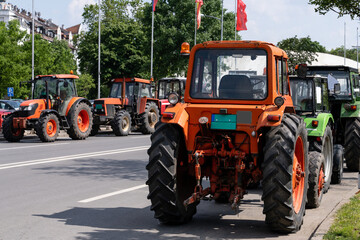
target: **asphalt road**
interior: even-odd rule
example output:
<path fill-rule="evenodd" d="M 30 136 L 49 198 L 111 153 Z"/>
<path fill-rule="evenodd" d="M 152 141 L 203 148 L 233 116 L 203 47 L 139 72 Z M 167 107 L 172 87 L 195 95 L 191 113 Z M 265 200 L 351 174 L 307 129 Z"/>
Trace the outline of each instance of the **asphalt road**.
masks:
<path fill-rule="evenodd" d="M 357 191 L 357 173 L 345 173 L 343 183 L 339 185 L 333 185 L 328 193 L 324 196 L 322 205 L 317 209 L 307 210 L 302 229 L 297 233 L 284 236 L 271 232 L 264 222 L 265 217 L 262 213 L 261 189 L 250 191 L 243 200 L 238 213 L 234 212 L 227 204 L 217 204 L 212 201 L 202 201 L 194 218 L 190 223 L 178 226 L 161 225 L 153 218 L 153 214 L 150 210 L 150 201 L 146 198 L 148 191 L 146 184 L 147 172 L 144 167 L 148 161 L 146 151 L 150 144 L 149 135 L 132 134 L 126 137 L 116 137 L 111 134 L 100 134 L 83 141 L 74 141 L 64 136 L 54 143 L 42 143 L 35 137 L 26 137 L 21 143 L 9 143 L 0 137 L 0 240 L 29 239 L 222 239 L 308 239 L 314 236 L 321 236 L 319 229 L 326 233 L 326 225 L 336 208 Z"/>

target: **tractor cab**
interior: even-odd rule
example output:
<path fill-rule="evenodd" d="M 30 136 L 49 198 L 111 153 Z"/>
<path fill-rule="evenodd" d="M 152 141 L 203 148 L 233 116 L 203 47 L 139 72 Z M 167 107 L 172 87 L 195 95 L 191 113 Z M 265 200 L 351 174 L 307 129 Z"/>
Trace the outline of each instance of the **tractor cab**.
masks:
<path fill-rule="evenodd" d="M 65 112 L 70 101 L 73 97 L 77 97 L 77 93 L 75 83 L 75 81 L 78 77 L 74 75 L 54 75 L 50 76 L 46 75 L 44 76 L 37 76 L 33 82 L 34 83 L 33 94 L 33 99 L 46 99 L 46 108 L 51 109 L 58 111 L 60 115 L 65 115 Z"/>
<path fill-rule="evenodd" d="M 291 94 L 296 113 L 300 115 L 315 116 L 320 112 L 329 111 L 328 90 L 327 79 L 319 76 L 308 76 L 306 77 L 290 76 L 290 80 Z"/>
<path fill-rule="evenodd" d="M 185 88 L 186 78 L 176 77 L 171 77 L 169 78 L 163 78 L 158 81 L 157 86 L 156 93 L 161 105 L 161 112 L 165 111 L 166 107 L 170 105 L 168 98 L 171 93 L 174 93 L 178 95 L 179 99 L 183 100 Z"/>

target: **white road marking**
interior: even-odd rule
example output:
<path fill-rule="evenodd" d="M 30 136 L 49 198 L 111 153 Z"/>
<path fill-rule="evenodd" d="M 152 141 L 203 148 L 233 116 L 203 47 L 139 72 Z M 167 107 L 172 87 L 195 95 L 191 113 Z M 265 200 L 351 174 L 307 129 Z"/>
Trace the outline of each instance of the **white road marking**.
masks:
<path fill-rule="evenodd" d="M 22 167 L 26 166 L 42 164 L 56 162 L 63 161 L 67 161 L 77 159 L 93 157 L 100 156 L 116 154 L 123 153 L 138 151 L 146 150 L 150 147 L 148 146 L 141 146 L 137 147 L 115 150 L 104 151 L 88 153 L 71 155 L 58 157 L 48 158 L 36 160 L 27 161 L 12 163 L 4 164 L 0 164 L 0 170 Z"/>
<path fill-rule="evenodd" d="M 129 188 L 114 192 L 106 194 L 101 195 L 94 197 L 79 201 L 77 202 L 82 203 L 87 203 L 102 199 L 110 197 L 124 193 L 136 190 L 143 188 L 144 188 L 148 185 L 142 184 L 144 185 L 141 185 Z"/>
<path fill-rule="evenodd" d="M 48 147 L 62 145 L 67 144 L 71 144 L 69 143 L 54 143 L 56 144 L 52 143 L 50 143 L 45 144 L 34 145 L 28 146 L 16 147 L 4 148 L 0 148 L 0 151 L 6 150 L 10 150 L 23 149 L 27 148 L 42 147 Z"/>

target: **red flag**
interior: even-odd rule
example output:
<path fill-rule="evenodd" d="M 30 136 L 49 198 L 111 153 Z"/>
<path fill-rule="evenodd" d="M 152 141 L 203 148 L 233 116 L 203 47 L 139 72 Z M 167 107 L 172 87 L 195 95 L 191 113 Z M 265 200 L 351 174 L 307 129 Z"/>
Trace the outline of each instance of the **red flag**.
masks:
<path fill-rule="evenodd" d="M 239 31 L 243 30 L 247 30 L 246 24 L 247 22 L 247 15 L 245 11 L 246 5 L 247 4 L 244 4 L 242 0 L 238 0 L 237 15 L 237 25 L 236 30 Z"/>
<path fill-rule="evenodd" d="M 201 21 L 201 15 L 200 11 L 201 7 L 203 4 L 203 0 L 195 0 L 195 1 L 197 4 L 197 29 L 201 28 L 200 27 Z"/>
<path fill-rule="evenodd" d="M 155 13 L 155 8 L 158 1 L 159 0 L 153 0 L 152 4 L 153 6 L 153 10 Z"/>

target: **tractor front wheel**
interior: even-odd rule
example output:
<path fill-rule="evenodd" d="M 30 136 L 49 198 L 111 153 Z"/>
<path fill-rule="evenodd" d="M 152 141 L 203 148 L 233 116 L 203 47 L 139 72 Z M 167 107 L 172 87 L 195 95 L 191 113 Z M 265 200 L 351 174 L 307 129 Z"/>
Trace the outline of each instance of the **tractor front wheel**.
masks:
<path fill-rule="evenodd" d="M 345 131 L 345 153 L 346 165 L 349 171 L 359 171 L 360 153 L 360 118 L 352 118 L 346 122 Z"/>
<path fill-rule="evenodd" d="M 51 113 L 41 117 L 35 127 L 36 133 L 40 140 L 44 142 L 54 142 L 57 138 L 60 130 L 59 125 L 59 121 L 56 115 Z"/>
<path fill-rule="evenodd" d="M 324 193 L 325 177 L 325 173 L 324 169 L 325 165 L 325 160 L 323 154 L 320 153 L 316 151 L 311 151 L 309 154 L 309 188 L 307 194 L 308 201 L 306 205 L 309 208 L 315 208 L 319 207 Z"/>
<path fill-rule="evenodd" d="M 148 102 L 146 105 L 144 113 L 141 114 L 141 119 L 140 117 L 141 124 L 142 124 L 140 129 L 143 134 L 150 134 L 154 133 L 156 124 L 159 120 L 159 110 L 157 105 L 153 102 Z"/>
<path fill-rule="evenodd" d="M 16 128 L 13 127 L 13 117 L 14 116 L 10 115 L 6 117 L 3 123 L 2 130 L 3 128 L 3 135 L 6 140 L 10 142 L 19 142 L 24 136 L 24 129 Z"/>
<path fill-rule="evenodd" d="M 113 130 L 116 136 L 126 136 L 129 134 L 131 126 L 131 118 L 130 113 L 124 110 L 120 110 L 115 116 L 112 123 L 111 124 Z"/>
<path fill-rule="evenodd" d="M 148 151 L 149 157 L 149 162 L 146 167 L 148 171 L 148 179 L 146 183 L 149 187 L 149 192 L 148 197 L 151 201 L 151 210 L 155 212 L 155 216 L 161 223 L 173 223 L 177 224 L 189 221 L 196 212 L 196 207 L 197 203 L 190 204 L 186 209 L 183 203 L 186 199 L 192 195 L 196 184 L 195 177 L 188 174 L 187 163 L 187 153 L 183 137 L 178 129 L 171 124 L 159 123 L 154 134 L 151 137 L 152 144 Z M 179 164 L 181 160 L 183 164 Z"/>
<path fill-rule="evenodd" d="M 86 139 L 90 134 L 92 127 L 93 118 L 90 107 L 85 103 L 81 102 L 71 111 L 68 117 L 69 121 L 70 127 L 67 131 L 68 135 L 74 140 L 79 140 Z"/>
<path fill-rule="evenodd" d="M 269 224 L 272 230 L 285 233 L 294 232 L 298 231 L 302 225 L 306 202 L 306 195 L 308 187 L 308 154 L 307 133 L 303 119 L 295 115 L 289 114 L 284 114 L 282 122 L 279 126 L 271 128 L 265 136 L 264 161 L 262 166 L 263 170 L 263 181 L 262 179 L 263 191 L 262 199 L 264 202 L 264 207 L 263 212 L 266 216 L 266 223 Z"/>

